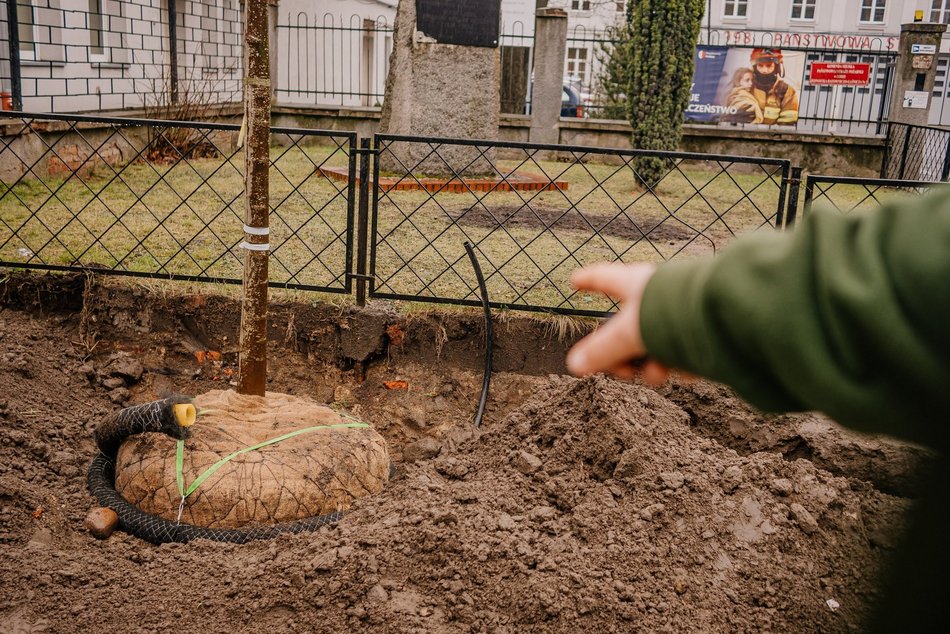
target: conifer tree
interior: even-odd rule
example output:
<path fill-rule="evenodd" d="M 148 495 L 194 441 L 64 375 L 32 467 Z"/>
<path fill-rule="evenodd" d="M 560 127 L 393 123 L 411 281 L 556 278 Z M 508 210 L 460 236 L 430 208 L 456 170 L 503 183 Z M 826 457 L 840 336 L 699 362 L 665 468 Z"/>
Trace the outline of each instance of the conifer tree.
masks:
<path fill-rule="evenodd" d="M 605 39 L 599 42 L 594 54 L 601 67 L 596 94 L 597 103 L 600 107 L 599 118 L 624 120 L 628 119 L 626 98 L 629 86 L 630 48 L 629 26 L 625 21 L 615 26 L 609 27 L 605 32 Z"/>
<path fill-rule="evenodd" d="M 634 148 L 653 150 L 676 150 L 681 139 L 684 114 L 689 102 L 694 68 L 694 54 L 706 5 L 705 0 L 628 0 L 626 11 L 627 33 L 629 37 L 628 48 L 624 53 L 628 64 L 627 116 L 633 128 L 632 143 Z M 633 162 L 640 182 L 651 188 L 667 171 L 669 161 L 647 157 Z"/>

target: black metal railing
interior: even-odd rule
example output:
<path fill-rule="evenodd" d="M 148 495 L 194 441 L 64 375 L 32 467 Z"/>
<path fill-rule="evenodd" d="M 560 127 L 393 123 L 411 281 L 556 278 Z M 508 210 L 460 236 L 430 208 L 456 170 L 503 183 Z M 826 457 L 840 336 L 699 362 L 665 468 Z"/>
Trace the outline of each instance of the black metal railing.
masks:
<path fill-rule="evenodd" d="M 368 297 L 479 306 L 482 297 L 464 245 L 473 246 L 494 307 L 568 314 L 605 315 L 616 307 L 610 301 L 572 290 L 568 276 L 579 267 L 599 261 L 665 261 L 714 254 L 741 234 L 792 227 L 799 216 L 819 204 L 848 214 L 873 209 L 897 196 L 921 192 L 936 184 L 925 180 L 868 179 L 810 175 L 802 181 L 801 170 L 785 160 L 699 154 L 380 135 L 357 144 L 355 133 L 273 128 L 270 156 L 270 282 L 272 286 L 355 294 L 360 304 Z M 105 274 L 240 284 L 243 261 L 244 166 L 238 125 L 76 116 L 8 113 L 0 115 L 0 266 L 58 271 L 93 270 Z"/>
<path fill-rule="evenodd" d="M 330 14 L 319 16 L 301 13 L 280 14 L 276 27 L 279 64 L 276 81 L 276 100 L 285 104 L 321 105 L 351 107 L 378 107 L 383 103 L 389 56 L 392 49 L 393 27 L 381 16 L 373 20 L 354 15 L 348 19 Z"/>
<path fill-rule="evenodd" d="M 240 284 L 243 264 L 244 172 L 243 151 L 238 147 L 239 125 L 53 115 L 0 115 L 0 265 L 49 270 L 94 269 L 112 274 Z M 275 286 L 334 292 L 351 292 L 355 182 L 327 179 L 323 170 L 354 171 L 356 134 L 272 127 L 270 183 L 270 281 Z"/>
<path fill-rule="evenodd" d="M 810 174 L 805 180 L 801 214 L 808 214 L 815 205 L 843 213 L 859 213 L 872 211 L 889 202 L 910 195 L 919 195 L 940 184 L 934 182 L 891 179 L 846 177 Z M 786 227 L 793 227 L 797 219 L 797 206 L 790 206 L 788 213 Z"/>
<path fill-rule="evenodd" d="M 918 126 L 892 122 L 888 126 L 885 149 L 881 172 L 881 177 L 885 179 L 915 180 L 932 182 L 939 181 L 945 182 L 950 180 L 950 130 L 926 126 Z"/>
<path fill-rule="evenodd" d="M 568 276 L 578 267 L 598 261 L 667 260 L 715 252 L 739 234 L 783 226 L 789 161 L 725 156 L 377 135 L 372 213 L 370 269 L 373 297 L 479 305 L 478 289 L 463 244 L 470 241 L 479 256 L 494 306 L 575 314 L 601 314 L 613 305 L 572 291 Z M 637 181 L 645 159 L 659 167 L 659 177 L 648 186 Z"/>

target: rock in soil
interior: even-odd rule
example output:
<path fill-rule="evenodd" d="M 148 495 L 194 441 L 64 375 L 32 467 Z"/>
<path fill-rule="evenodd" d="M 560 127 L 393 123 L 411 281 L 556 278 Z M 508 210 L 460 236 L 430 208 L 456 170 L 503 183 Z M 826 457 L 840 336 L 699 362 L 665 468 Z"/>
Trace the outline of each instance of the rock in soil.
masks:
<path fill-rule="evenodd" d="M 118 525 L 119 519 L 114 510 L 106 507 L 98 507 L 90 510 L 85 519 L 84 525 L 89 532 L 98 539 L 106 539 L 110 537 Z"/>

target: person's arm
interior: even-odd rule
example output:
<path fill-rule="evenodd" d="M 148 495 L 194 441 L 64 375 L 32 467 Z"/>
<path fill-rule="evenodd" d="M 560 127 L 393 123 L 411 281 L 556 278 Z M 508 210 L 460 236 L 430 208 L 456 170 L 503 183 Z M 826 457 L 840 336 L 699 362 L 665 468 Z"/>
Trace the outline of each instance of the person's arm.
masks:
<path fill-rule="evenodd" d="M 654 363 L 682 369 L 728 384 L 754 405 L 769 411 L 822 410 L 841 423 L 866 431 L 883 432 L 934 445 L 946 445 L 950 412 L 950 197 L 946 193 L 902 202 L 867 214 L 812 213 L 791 232 L 758 234 L 740 239 L 715 258 L 669 263 L 659 267 L 611 265 L 579 271 L 574 280 L 581 289 L 605 291 L 624 301 L 620 313 L 574 347 L 567 364 L 576 375 L 621 368 L 620 359 L 649 355 Z"/>
<path fill-rule="evenodd" d="M 792 86 L 788 85 L 781 106 L 781 110 L 776 123 L 785 124 L 794 123 L 798 121 L 799 117 L 799 99 L 796 89 Z"/>

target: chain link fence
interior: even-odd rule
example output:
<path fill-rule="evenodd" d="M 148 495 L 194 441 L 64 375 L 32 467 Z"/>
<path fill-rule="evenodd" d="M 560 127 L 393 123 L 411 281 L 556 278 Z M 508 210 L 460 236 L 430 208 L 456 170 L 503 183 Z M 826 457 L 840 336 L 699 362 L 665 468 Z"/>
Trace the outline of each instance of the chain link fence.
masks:
<path fill-rule="evenodd" d="M 930 181 L 950 181 L 950 130 L 892 122 L 888 124 L 884 157 L 882 166 L 881 177 L 887 179 Z"/>
<path fill-rule="evenodd" d="M 475 246 L 493 306 L 574 314 L 600 314 L 612 305 L 570 289 L 569 274 L 578 267 L 600 261 L 664 261 L 715 253 L 738 235 L 782 227 L 790 163 L 784 160 L 527 144 L 482 142 L 376 135 L 378 157 L 373 196 L 371 265 L 372 296 L 475 305 L 479 300 L 478 287 L 464 248 L 465 241 Z M 637 181 L 642 160 L 652 160 L 662 164 L 661 178 L 648 186 Z"/>
<path fill-rule="evenodd" d="M 0 115 L 0 266 L 53 270 L 91 269 L 114 274 L 240 284 L 243 266 L 244 170 L 243 150 L 238 147 L 238 125 L 72 116 Z M 271 237 L 270 280 L 273 286 L 349 293 L 355 184 L 328 179 L 320 174 L 324 168 L 355 169 L 355 133 L 273 128 L 270 158 Z"/>
<path fill-rule="evenodd" d="M 272 286 L 341 293 L 401 300 L 478 306 L 482 296 L 464 244 L 471 244 L 485 276 L 489 298 L 496 308 L 601 316 L 616 308 L 610 301 L 573 291 L 568 278 L 576 268 L 602 261 L 667 261 L 715 254 L 739 235 L 791 227 L 797 219 L 800 170 L 779 159 L 380 135 L 358 147 L 355 133 L 273 128 L 270 156 L 270 282 Z M 44 270 L 93 270 L 106 274 L 238 284 L 243 274 L 244 162 L 237 125 L 138 119 L 4 113 L 0 115 L 0 266 Z M 821 204 L 849 214 L 873 209 L 898 196 L 920 193 L 936 184 L 926 180 L 850 178 L 810 175 L 804 181 L 802 214 Z M 658 167 L 660 177 L 643 182 Z"/>
<path fill-rule="evenodd" d="M 813 208 L 829 209 L 848 214 L 869 212 L 877 209 L 884 204 L 912 195 L 920 195 L 941 184 L 930 181 L 921 181 L 890 179 L 874 179 L 817 175 L 808 175 L 804 183 L 804 195 L 802 207 L 802 214 L 809 214 Z M 791 228 L 797 220 L 797 208 L 790 206 L 786 225 Z"/>

